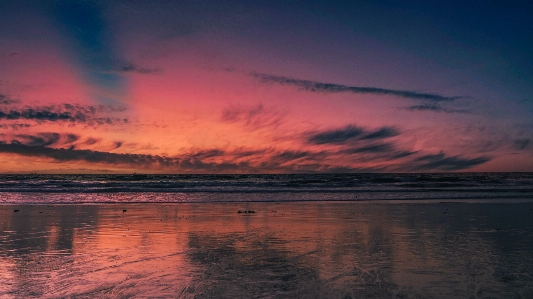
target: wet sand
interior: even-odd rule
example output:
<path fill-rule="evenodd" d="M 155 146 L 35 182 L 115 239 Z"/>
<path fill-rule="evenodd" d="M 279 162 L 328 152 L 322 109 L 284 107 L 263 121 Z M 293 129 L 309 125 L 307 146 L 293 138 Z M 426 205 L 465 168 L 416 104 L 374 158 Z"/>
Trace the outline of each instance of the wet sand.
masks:
<path fill-rule="evenodd" d="M 95 298 L 165 297 L 174 298 L 485 298 L 533 298 L 533 202 L 520 203 L 352 202 L 150 204 L 38 205 L 0 205 L 0 298 Z"/>

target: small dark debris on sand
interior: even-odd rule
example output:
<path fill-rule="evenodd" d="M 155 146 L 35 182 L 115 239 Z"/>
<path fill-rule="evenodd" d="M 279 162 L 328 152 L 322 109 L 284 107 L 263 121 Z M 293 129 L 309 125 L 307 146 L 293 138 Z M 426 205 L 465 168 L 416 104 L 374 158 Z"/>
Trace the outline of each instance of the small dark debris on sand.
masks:
<path fill-rule="evenodd" d="M 14 212 L 19 212 L 20 210 L 19 209 L 15 209 Z"/>
<path fill-rule="evenodd" d="M 243 211 L 239 210 L 238 213 L 256 213 L 256 211 L 250 210 L 241 210 Z"/>
<path fill-rule="evenodd" d="M 125 209 L 122 210 L 123 214 L 124 213 L 128 211 Z"/>

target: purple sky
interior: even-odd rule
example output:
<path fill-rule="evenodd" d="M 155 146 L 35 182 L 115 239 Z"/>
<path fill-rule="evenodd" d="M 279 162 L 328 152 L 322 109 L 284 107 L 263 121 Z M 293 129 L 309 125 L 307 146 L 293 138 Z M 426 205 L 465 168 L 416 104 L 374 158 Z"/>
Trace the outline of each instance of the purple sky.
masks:
<path fill-rule="evenodd" d="M 519 171 L 533 171 L 533 22 L 531 1 L 451 1 L 432 3 L 421 1 L 177 1 L 6 1 L 0 2 L 0 172 L 87 173 L 129 172 L 192 173 L 364 172 Z"/>

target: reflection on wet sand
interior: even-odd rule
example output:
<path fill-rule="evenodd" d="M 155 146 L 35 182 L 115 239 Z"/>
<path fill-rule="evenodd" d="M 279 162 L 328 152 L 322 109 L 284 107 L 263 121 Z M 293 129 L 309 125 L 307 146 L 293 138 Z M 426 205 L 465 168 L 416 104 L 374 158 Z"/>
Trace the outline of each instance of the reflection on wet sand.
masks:
<path fill-rule="evenodd" d="M 517 298 L 533 298 L 533 203 L 392 203 L 307 202 L 303 203 L 242 203 L 164 204 L 42 205 L 0 205 L 0 290 L 0 298 L 41 297 L 115 297 L 122 298 L 141 296 L 192 298 L 256 298 L 260 297 L 289 298 Z M 253 210 L 257 213 L 238 213 L 239 210 Z"/>

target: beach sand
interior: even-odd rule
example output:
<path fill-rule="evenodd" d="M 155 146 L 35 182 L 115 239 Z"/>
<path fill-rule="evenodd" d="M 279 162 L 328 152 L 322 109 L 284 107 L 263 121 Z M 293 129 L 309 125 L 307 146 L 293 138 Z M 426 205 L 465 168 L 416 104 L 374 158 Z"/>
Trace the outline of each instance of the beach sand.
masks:
<path fill-rule="evenodd" d="M 533 298 L 533 203 L 459 202 L 383 202 L 206 203 L 154 204 L 21 205 L 0 205 L 0 298 L 60 297 L 93 298 L 165 297 L 176 298 L 483 298 Z"/>

